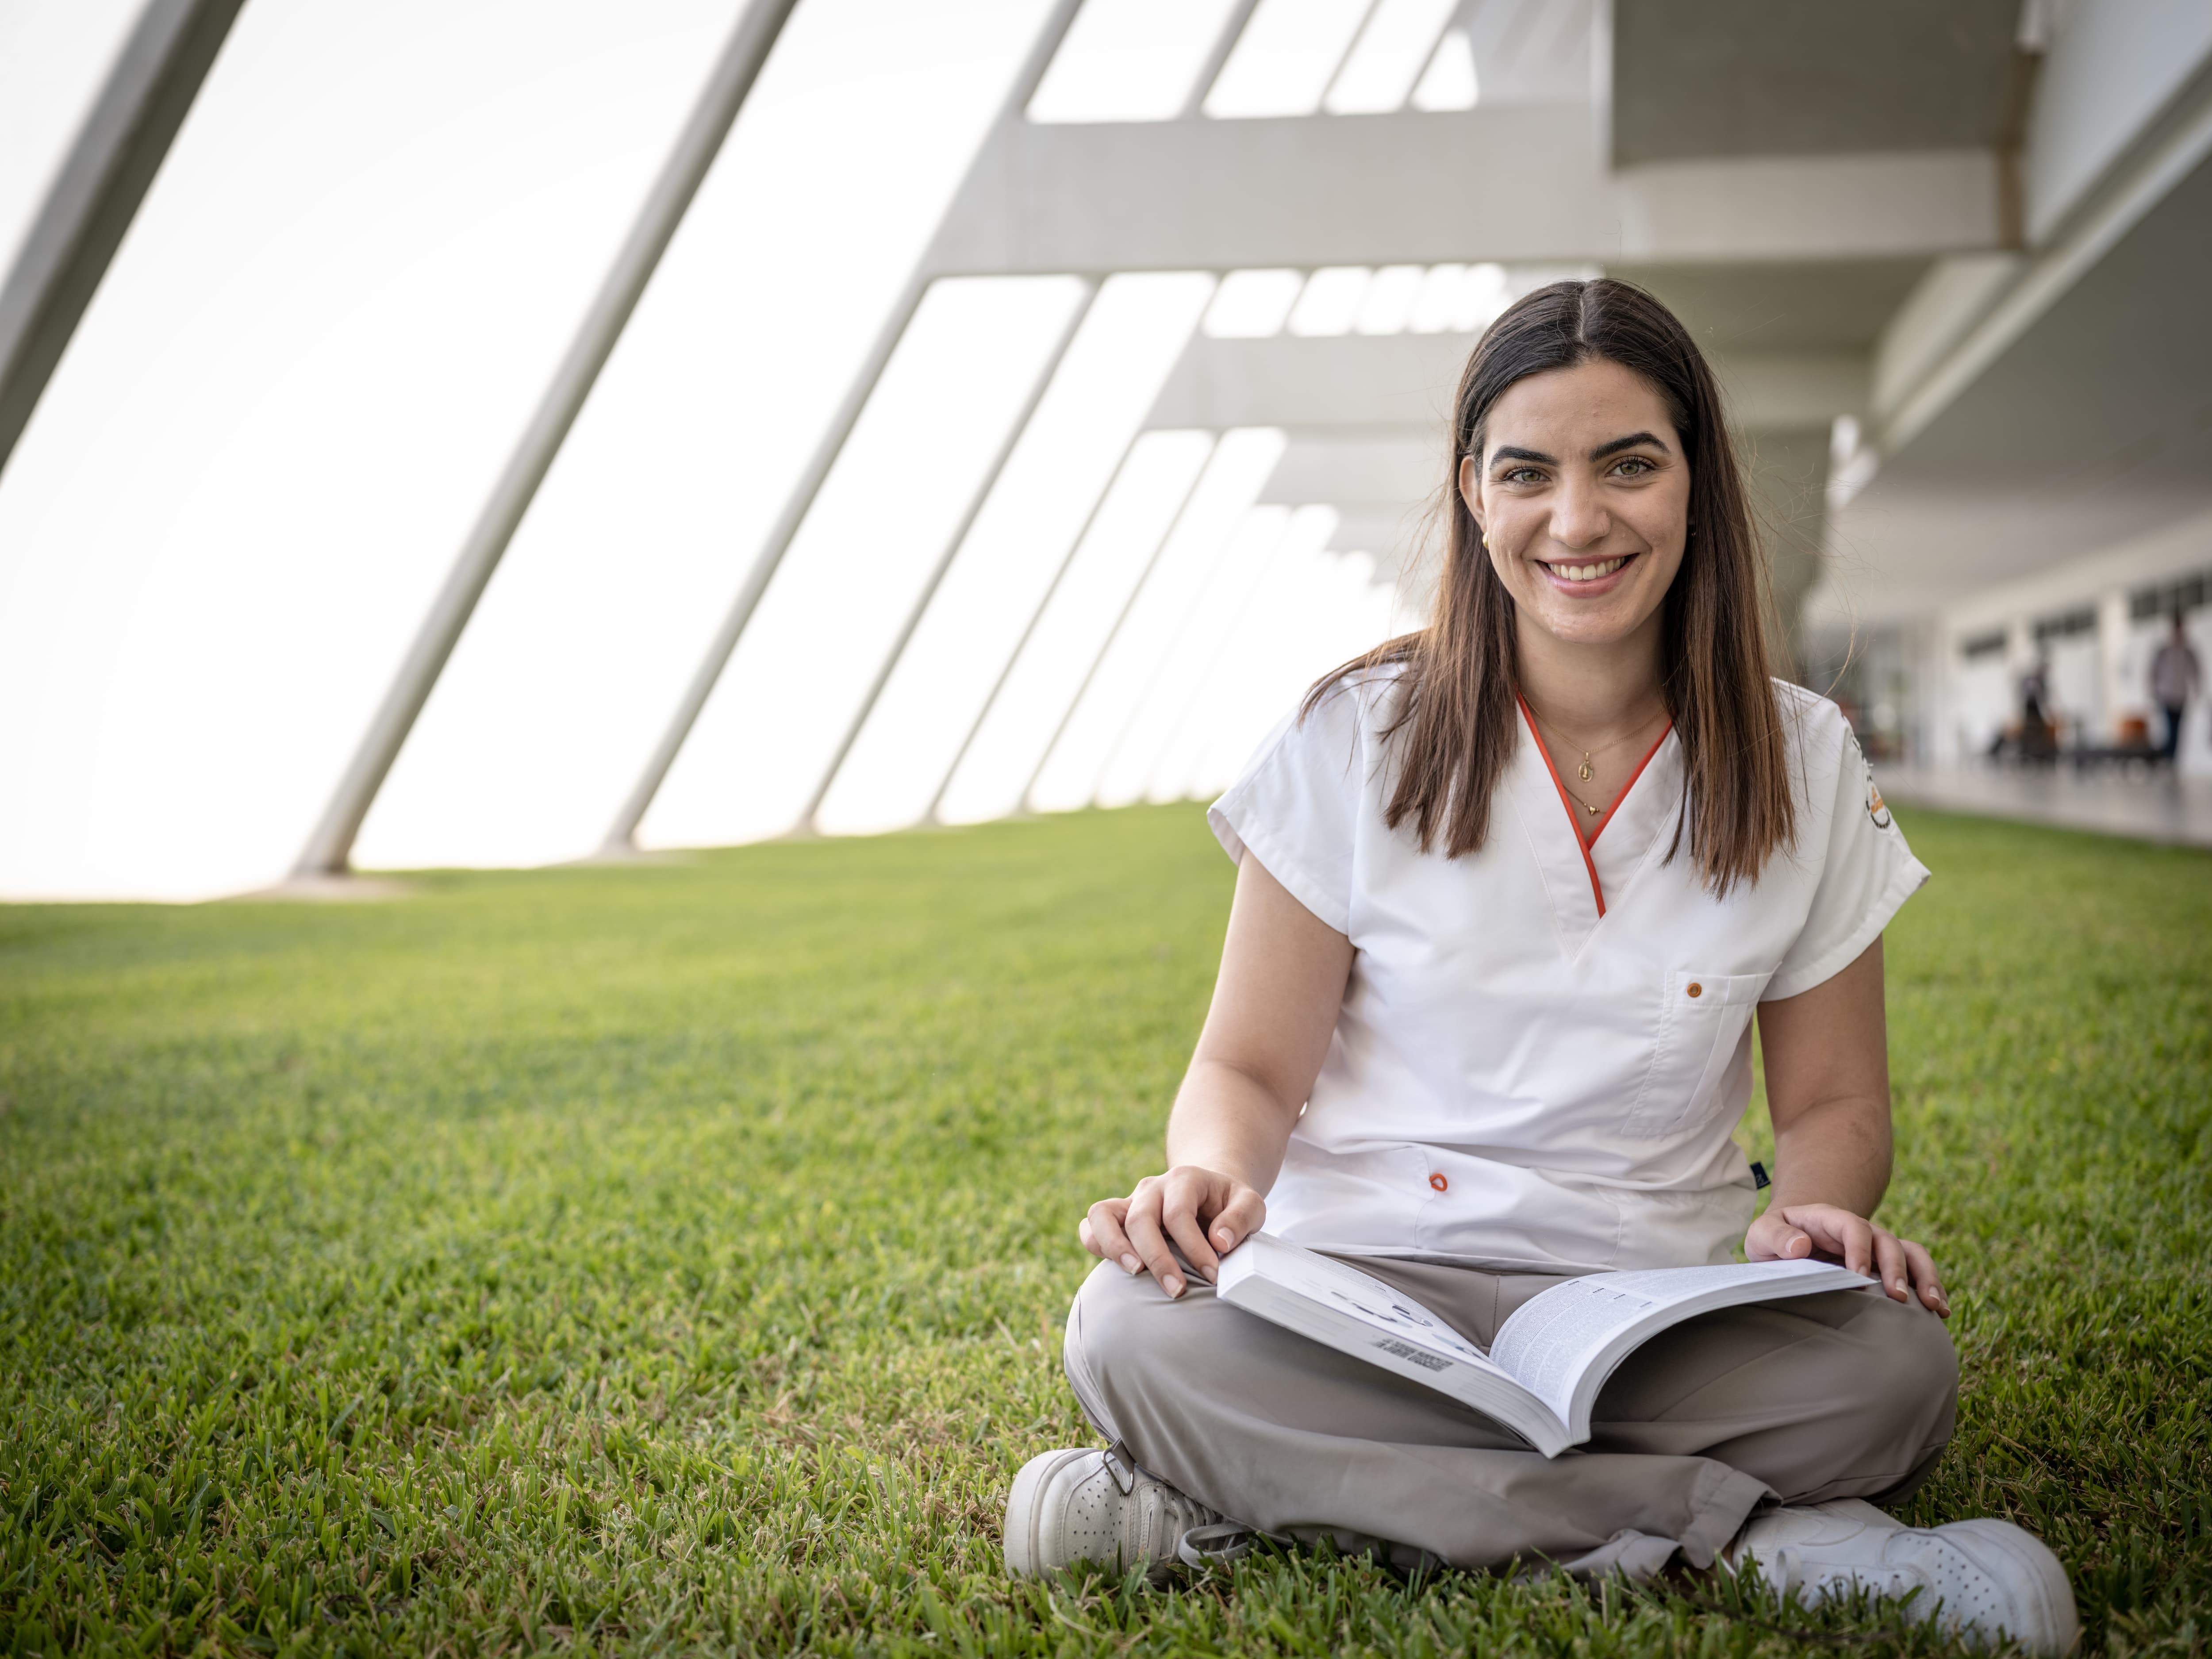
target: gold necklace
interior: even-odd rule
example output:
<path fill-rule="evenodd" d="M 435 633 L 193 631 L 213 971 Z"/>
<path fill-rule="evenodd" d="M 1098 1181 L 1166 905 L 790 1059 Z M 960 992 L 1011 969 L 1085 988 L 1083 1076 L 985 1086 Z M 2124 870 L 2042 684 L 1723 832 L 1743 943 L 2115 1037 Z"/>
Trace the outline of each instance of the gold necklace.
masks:
<path fill-rule="evenodd" d="M 1565 790 L 1563 781 L 1559 787 L 1593 818 L 1601 817 L 1606 808 L 1590 804 L 1574 791 Z M 1595 750 L 1581 750 L 1582 762 L 1577 771 L 1577 779 L 1587 783 L 1594 775 L 1592 762 Z M 1627 739 L 1617 738 L 1613 742 L 1601 746 L 1608 749 L 1617 746 Z M 1540 741 L 1542 735 L 1540 728 Z"/>
<path fill-rule="evenodd" d="M 1607 808 L 1591 805 L 1577 793 L 1566 789 L 1562 781 L 1559 787 L 1593 819 L 1602 816 Z M 1582 762 L 1576 773 L 1579 781 L 1588 782 L 1594 775 L 1593 762 L 1594 750 L 1581 750 Z M 1628 741 L 1630 738 L 1621 738 L 1600 746 L 1609 750 Z M 1540 728 L 1539 736 L 1540 741 L 1542 735 Z M 1532 720 L 1534 712 L 1530 710 Z"/>

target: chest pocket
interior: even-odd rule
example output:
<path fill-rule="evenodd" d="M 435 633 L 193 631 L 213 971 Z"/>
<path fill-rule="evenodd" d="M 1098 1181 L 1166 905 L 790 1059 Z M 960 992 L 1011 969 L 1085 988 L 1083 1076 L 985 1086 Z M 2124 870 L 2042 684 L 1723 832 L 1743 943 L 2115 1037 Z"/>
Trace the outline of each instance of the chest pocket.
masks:
<path fill-rule="evenodd" d="M 1658 1139 L 1696 1126 L 1712 1109 L 1722 1080 L 1747 1030 L 1770 974 L 1712 975 L 1686 969 L 1670 972 L 1666 978 L 1650 1066 L 1625 1127 L 1629 1135 Z"/>

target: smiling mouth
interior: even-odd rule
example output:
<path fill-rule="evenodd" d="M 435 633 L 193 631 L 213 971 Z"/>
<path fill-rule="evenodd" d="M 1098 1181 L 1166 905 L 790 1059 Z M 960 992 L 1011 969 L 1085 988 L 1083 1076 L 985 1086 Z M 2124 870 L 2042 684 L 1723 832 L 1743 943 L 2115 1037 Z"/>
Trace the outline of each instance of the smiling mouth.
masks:
<path fill-rule="evenodd" d="M 1562 580 L 1580 582 L 1598 580 L 1611 574 L 1623 567 L 1634 556 L 1620 556 L 1613 558 L 1585 563 L 1571 564 L 1560 562 L 1543 562 L 1547 571 Z"/>

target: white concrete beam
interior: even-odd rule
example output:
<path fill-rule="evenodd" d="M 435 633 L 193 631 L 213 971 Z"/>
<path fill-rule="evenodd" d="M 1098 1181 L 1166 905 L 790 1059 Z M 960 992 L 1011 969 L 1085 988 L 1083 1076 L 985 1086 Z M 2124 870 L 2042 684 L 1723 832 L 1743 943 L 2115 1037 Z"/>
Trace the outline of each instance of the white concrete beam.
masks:
<path fill-rule="evenodd" d="M 1911 444 L 2111 253 L 2113 249 L 2212 156 L 2212 76 L 2200 77 L 2139 147 L 2069 218 L 2063 234 L 2016 265 L 1996 268 L 1972 296 L 1983 307 L 1971 325 L 1949 319 L 1947 349 L 1922 352 L 1917 376 L 1885 366 L 1882 448 L 1893 453 Z M 1904 348 L 1900 340 L 1884 343 L 1885 358 Z"/>
<path fill-rule="evenodd" d="M 1717 262 L 1917 256 L 1992 248 L 2002 237 L 1998 164 L 1993 151 L 1966 150 L 1758 157 L 1663 163 L 1628 168 L 1612 177 L 1621 258 L 1638 260 Z"/>
<path fill-rule="evenodd" d="M 1323 428 L 1394 428 L 1442 433 L 1448 425 L 1457 380 L 1474 343 L 1474 335 L 1396 336 L 1193 340 L 1146 422 L 1156 428 L 1272 426 Z M 1749 432 L 1824 427 L 1839 414 L 1863 415 L 1866 406 L 1869 363 L 1863 355 L 1736 354 L 1716 363 L 1735 423 Z"/>
<path fill-rule="evenodd" d="M 1283 455 L 1259 497 L 1260 502 L 1292 505 L 1326 503 L 1346 508 L 1364 505 L 1399 505 L 1421 500 L 1439 486 L 1444 477 L 1444 433 L 1440 426 L 1343 431 L 1291 430 Z"/>
<path fill-rule="evenodd" d="M 933 258 L 938 272 L 1024 272 L 1488 260 L 1507 263 L 1779 260 L 1949 253 L 1993 247 L 2001 231 L 1996 161 L 1981 150 L 1776 157 L 1656 164 L 1612 173 L 1604 162 L 1596 118 L 1586 106 L 1522 106 L 1450 113 L 1069 125 L 1006 120 L 994 135 L 950 213 Z"/>

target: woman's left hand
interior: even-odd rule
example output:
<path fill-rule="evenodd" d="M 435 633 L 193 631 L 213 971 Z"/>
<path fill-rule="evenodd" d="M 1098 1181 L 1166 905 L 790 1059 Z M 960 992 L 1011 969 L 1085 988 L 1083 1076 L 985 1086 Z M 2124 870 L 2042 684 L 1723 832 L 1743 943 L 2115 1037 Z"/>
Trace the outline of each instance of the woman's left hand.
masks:
<path fill-rule="evenodd" d="M 1930 1253 L 1918 1243 L 1900 1238 L 1875 1223 L 1832 1204 L 1774 1205 L 1751 1224 L 1745 1238 L 1746 1253 L 1751 1261 L 1818 1258 L 1838 1261 L 1857 1273 L 1877 1278 L 1891 1299 L 1907 1304 L 1917 1297 L 1923 1305 L 1948 1320 L 1950 1310 Z"/>

